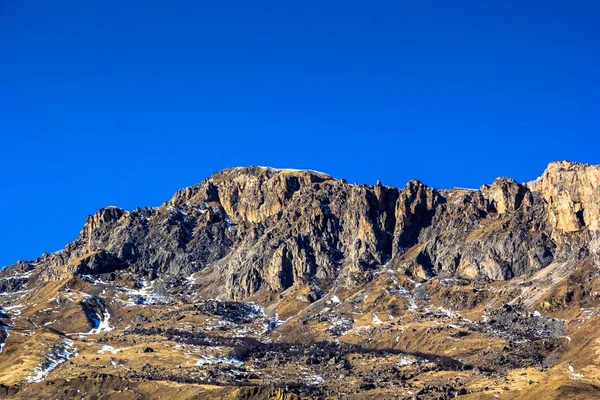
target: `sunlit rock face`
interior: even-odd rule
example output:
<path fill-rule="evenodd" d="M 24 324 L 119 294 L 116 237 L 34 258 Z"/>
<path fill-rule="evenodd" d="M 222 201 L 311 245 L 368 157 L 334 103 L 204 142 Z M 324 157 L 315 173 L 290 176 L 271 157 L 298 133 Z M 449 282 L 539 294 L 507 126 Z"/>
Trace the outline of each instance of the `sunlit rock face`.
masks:
<path fill-rule="evenodd" d="M 560 236 L 560 232 L 575 232 L 583 230 L 598 231 L 600 227 L 600 166 L 595 166 L 564 161 L 551 163 L 541 177 L 527 185 L 533 190 L 540 192 L 547 204 L 548 212 L 548 219 L 552 228 L 557 231 L 556 236 Z"/>
<path fill-rule="evenodd" d="M 210 266 L 216 286 L 209 290 L 233 299 L 245 299 L 260 291 L 281 292 L 293 286 L 306 285 L 315 280 L 324 285 L 336 284 L 350 286 L 370 280 L 374 270 L 385 264 L 400 268 L 416 279 L 424 280 L 436 276 L 454 276 L 472 279 L 505 280 L 543 268 L 565 251 L 584 253 L 592 233 L 599 230 L 600 197 L 599 190 L 600 167 L 558 161 L 550 164 L 540 179 L 522 185 L 509 178 L 500 178 L 478 190 L 436 190 L 414 179 L 401 189 L 381 185 L 353 185 L 319 172 L 275 169 L 263 167 L 231 168 L 219 172 L 199 184 L 179 191 L 163 206 L 129 211 L 110 206 L 88 217 L 78 239 L 61 251 L 35 260 L 45 279 L 57 279 L 71 273 L 106 273 L 124 269 L 153 278 L 157 276 L 184 277 Z"/>
<path fill-rule="evenodd" d="M 376 390 L 398 394 L 399 382 L 419 378 L 410 384 L 420 388 L 421 398 L 449 398 L 476 390 L 479 381 L 444 388 L 420 374 L 468 369 L 466 365 L 498 375 L 519 368 L 554 366 L 565 351 L 563 340 L 579 343 L 573 327 L 593 321 L 600 294 L 597 270 L 600 265 L 600 166 L 555 161 L 537 180 L 523 184 L 504 176 L 478 189 L 434 189 L 415 179 L 400 188 L 383 185 L 352 184 L 320 172 L 261 167 L 229 168 L 179 192 L 159 207 L 124 210 L 110 205 L 87 217 L 78 238 L 59 251 L 0 270 L 0 383 L 6 395 L 29 396 L 28 388 L 57 376 L 53 388 L 64 388 L 80 366 L 87 373 L 108 367 L 111 376 L 85 375 L 98 385 L 122 391 L 141 379 L 198 385 L 191 398 L 212 385 L 235 388 L 248 397 L 324 396 L 339 393 L 350 395 Z M 153 389 L 137 386 L 139 393 L 165 390 L 158 385 Z M 339 375 L 349 378 L 347 388 L 339 385 Z M 301 385 L 290 385 L 292 376 L 301 376 Z M 179 371 L 161 364 L 167 358 Z M 383 361 L 394 359 L 394 369 Z M 215 397 L 233 395 L 226 390 Z"/>

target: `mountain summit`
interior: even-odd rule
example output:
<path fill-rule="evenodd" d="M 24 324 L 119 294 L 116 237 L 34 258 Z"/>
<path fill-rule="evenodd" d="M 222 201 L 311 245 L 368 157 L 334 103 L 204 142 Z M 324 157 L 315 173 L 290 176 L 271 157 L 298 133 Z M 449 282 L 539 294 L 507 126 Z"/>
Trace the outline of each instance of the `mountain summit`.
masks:
<path fill-rule="evenodd" d="M 467 398 L 539 398 L 540 393 L 557 393 L 555 398 L 600 395 L 600 364 L 594 342 L 600 342 L 596 312 L 600 298 L 600 166 L 565 162 L 552 162 L 538 180 L 522 183 L 503 177 L 477 190 L 457 189 L 437 190 L 413 179 L 402 188 L 351 184 L 320 172 L 262 167 L 228 168 L 197 184 L 178 191 L 161 207 L 126 210 L 110 206 L 88 216 L 78 238 L 62 250 L 5 268 L 0 274 L 0 394 L 4 397 L 82 398 L 146 398 L 176 394 L 177 398 L 294 399 L 304 397 L 445 399 L 463 395 Z"/>

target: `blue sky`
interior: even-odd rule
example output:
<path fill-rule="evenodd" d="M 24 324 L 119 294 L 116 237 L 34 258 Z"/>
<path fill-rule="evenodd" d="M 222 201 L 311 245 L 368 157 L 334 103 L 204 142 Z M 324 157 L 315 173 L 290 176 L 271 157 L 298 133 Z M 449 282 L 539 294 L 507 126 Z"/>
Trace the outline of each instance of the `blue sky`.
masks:
<path fill-rule="evenodd" d="M 524 182 L 539 176 L 549 161 L 559 159 L 600 163 L 598 148 L 600 128 L 600 6 L 594 1 L 275 1 L 232 2 L 178 1 L 0 1 L 0 266 L 59 249 L 76 237 L 87 215 L 108 204 L 129 208 L 159 205 L 177 189 L 199 181 L 225 166 L 264 165 L 322 170 L 349 181 L 401 186 L 414 177 L 434 187 L 477 187 L 502 174 Z"/>

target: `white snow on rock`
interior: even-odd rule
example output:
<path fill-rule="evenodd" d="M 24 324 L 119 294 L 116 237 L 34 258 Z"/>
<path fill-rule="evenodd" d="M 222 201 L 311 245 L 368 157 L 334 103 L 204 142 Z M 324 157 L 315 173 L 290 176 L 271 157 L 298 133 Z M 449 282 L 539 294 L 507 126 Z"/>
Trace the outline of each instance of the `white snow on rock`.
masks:
<path fill-rule="evenodd" d="M 1 354 L 4 347 L 5 346 L 9 336 L 9 331 L 10 327 L 8 326 L 0 326 L 0 329 L 5 331 L 6 336 L 4 342 L 1 342 L 0 345 L 0 352 Z"/>
<path fill-rule="evenodd" d="M 274 315 L 270 317 L 270 318 L 263 322 L 264 329 L 263 334 L 265 334 L 277 329 L 278 328 L 282 325 L 285 321 L 280 320 L 279 317 L 278 313 L 274 313 Z M 261 309 L 261 310 L 264 315 L 264 310 Z"/>
<path fill-rule="evenodd" d="M 102 314 L 94 311 L 86 312 L 88 319 L 93 323 L 93 328 L 88 332 L 84 332 L 76 333 L 77 335 L 82 336 L 99 334 L 99 333 L 112 331 L 114 329 L 110 325 L 110 320 L 111 316 L 108 310 L 104 307 Z"/>
<path fill-rule="evenodd" d="M 32 270 L 22 274 L 16 274 L 11 276 L 5 277 L 0 278 L 0 280 L 8 280 L 23 279 L 28 278 L 32 275 L 33 271 L 34 270 Z"/>
<path fill-rule="evenodd" d="M 119 287 L 118 290 L 130 297 L 125 306 L 148 305 L 162 305 L 171 303 L 169 296 L 159 294 L 155 292 L 154 287 L 155 282 L 148 283 L 144 278 L 141 282 L 143 287 L 140 289 L 131 289 L 123 287 Z"/>
<path fill-rule="evenodd" d="M 64 338 L 63 343 L 52 348 L 48 354 L 45 361 L 39 366 L 35 368 L 26 380 L 28 383 L 39 382 L 45 379 L 53 370 L 76 354 L 77 349 L 72 340 Z"/>
<path fill-rule="evenodd" d="M 116 354 L 125 350 L 129 349 L 129 347 L 117 348 L 116 349 L 112 346 L 108 345 L 103 345 L 100 350 L 97 351 L 98 354 L 103 354 L 107 353 Z"/>
<path fill-rule="evenodd" d="M 570 365 L 568 365 L 568 369 L 571 374 L 571 379 L 579 379 L 584 377 L 584 375 L 580 373 L 576 373 L 574 372 L 574 368 Z"/>
<path fill-rule="evenodd" d="M 407 356 L 403 356 L 396 365 L 399 366 L 407 366 L 416 364 L 419 360 L 416 358 Z"/>
<path fill-rule="evenodd" d="M 98 350 L 97 354 L 103 354 L 107 352 L 115 353 L 115 350 L 113 346 L 107 345 L 103 345 L 100 350 Z"/>
<path fill-rule="evenodd" d="M 13 298 L 18 295 L 19 295 L 19 299 L 23 297 L 27 294 L 31 292 L 31 290 L 19 290 L 21 291 L 0 293 L 0 297 L 13 297 Z"/>
<path fill-rule="evenodd" d="M 80 276 L 85 280 L 88 281 L 95 285 L 110 285 L 110 283 L 106 282 L 99 278 L 94 277 L 91 275 L 88 274 Z"/>
<path fill-rule="evenodd" d="M 88 334 L 97 334 L 103 332 L 112 331 L 113 329 L 110 325 L 109 320 L 110 322 L 110 313 L 106 309 L 101 317 L 100 315 L 99 318 L 100 319 L 93 321 L 98 323 L 96 325 Z"/>
<path fill-rule="evenodd" d="M 444 307 L 441 306 L 437 308 L 437 312 L 443 315 L 448 318 L 454 318 L 458 317 L 458 314 L 455 312 Z"/>
<path fill-rule="evenodd" d="M 21 313 L 22 309 L 26 307 L 26 305 L 19 304 L 3 308 L 4 310 L 9 312 L 9 314 L 11 314 L 15 316 L 19 316 Z"/>
<path fill-rule="evenodd" d="M 193 285 L 197 283 L 197 280 L 193 273 L 192 275 L 186 277 L 185 279 L 189 285 Z M 194 264 L 194 262 L 191 263 Z"/>
<path fill-rule="evenodd" d="M 581 318 L 580 321 L 580 322 L 584 323 L 587 321 L 589 321 L 594 314 L 595 310 L 592 306 L 591 308 L 580 308 L 581 313 L 583 316 L 582 320 Z"/>
<path fill-rule="evenodd" d="M 218 364 L 241 365 L 243 364 L 243 362 L 233 357 L 219 357 L 208 355 L 201 355 L 199 359 L 197 360 L 196 365 L 198 366 Z"/>
<path fill-rule="evenodd" d="M 303 381 L 310 385 L 317 385 L 321 384 L 325 382 L 324 378 L 320 375 L 316 374 L 311 374 L 304 372 L 303 371 L 301 378 Z"/>

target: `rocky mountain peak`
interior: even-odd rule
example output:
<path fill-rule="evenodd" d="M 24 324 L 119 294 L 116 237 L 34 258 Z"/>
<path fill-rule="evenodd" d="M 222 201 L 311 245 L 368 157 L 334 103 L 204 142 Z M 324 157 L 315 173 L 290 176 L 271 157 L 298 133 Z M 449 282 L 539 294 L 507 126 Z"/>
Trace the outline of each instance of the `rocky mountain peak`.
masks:
<path fill-rule="evenodd" d="M 563 232 L 576 232 L 586 229 L 593 231 L 600 231 L 600 166 L 564 161 L 550 163 L 542 175 L 536 180 L 527 184 L 530 189 L 541 193 L 548 205 L 549 212 L 548 216 L 550 224 L 557 230 Z"/>
<path fill-rule="evenodd" d="M 119 207 L 113 206 L 109 206 L 99 210 L 94 214 L 87 217 L 83 227 L 80 233 L 80 237 L 87 237 L 91 239 L 94 230 L 98 229 L 105 224 L 115 221 L 117 221 L 127 212 Z"/>
<path fill-rule="evenodd" d="M 278 213 L 295 192 L 308 185 L 334 179 L 330 176 L 319 172 L 306 170 L 278 169 L 267 167 L 232 167 L 215 173 L 200 184 L 178 191 L 170 201 L 170 205 L 179 206 L 184 203 L 192 204 L 201 202 L 221 208 L 232 221 L 254 223 L 262 221 Z"/>
<path fill-rule="evenodd" d="M 492 185 L 483 185 L 480 189 L 483 195 L 488 201 L 491 207 L 500 214 L 504 214 L 508 211 L 514 211 L 519 208 L 527 192 L 526 186 L 520 184 L 511 178 L 501 177 L 495 179 Z"/>
<path fill-rule="evenodd" d="M 36 390 L 52 391 L 51 398 L 62 398 L 75 380 L 118 390 L 131 386 L 144 393 L 165 382 L 220 388 L 217 395 L 248 393 L 239 398 L 269 398 L 273 386 L 287 397 L 283 388 L 318 398 L 341 393 L 348 396 L 373 390 L 376 395 L 398 394 L 399 388 L 419 390 L 419 399 L 446 399 L 506 383 L 505 372 L 537 378 L 562 357 L 570 357 L 566 347 L 576 346 L 572 354 L 582 354 L 582 345 L 599 331 L 591 322 L 600 303 L 599 253 L 600 167 L 567 162 L 551 163 L 538 180 L 524 184 L 502 177 L 476 190 L 455 189 L 439 190 L 412 179 L 402 188 L 381 185 L 350 184 L 319 172 L 262 167 L 228 168 L 177 192 L 161 206 L 130 211 L 110 206 L 88 216 L 78 238 L 59 251 L 0 270 L 0 395 L 14 392 L 16 397 L 37 397 Z M 440 386 L 436 373 L 448 376 L 460 369 L 461 379 Z M 57 375 L 63 380 L 40 386 L 35 382 Z M 107 376 L 81 376 L 82 371 L 100 371 Z M 569 379 L 581 379 L 563 365 Z M 255 388 L 246 392 L 237 389 L 241 384 Z"/>
<path fill-rule="evenodd" d="M 49 256 L 40 264 L 48 266 L 46 274 L 56 280 L 58 266 L 71 265 L 66 271 L 91 270 L 103 273 L 126 269 L 154 276 L 164 274 L 176 276 L 199 272 L 210 266 L 216 283 L 206 290 L 224 294 L 228 298 L 244 299 L 263 292 L 277 292 L 316 280 L 327 286 L 337 283 L 351 286 L 369 279 L 371 272 L 388 262 L 421 280 L 440 275 L 493 279 L 506 279 L 544 267 L 565 249 L 575 245 L 584 248 L 590 239 L 566 233 L 598 229 L 598 167 L 561 161 L 551 164 L 539 180 L 522 185 L 509 178 L 500 178 L 476 191 L 439 191 L 413 179 L 401 189 L 384 186 L 349 185 L 320 172 L 262 167 L 228 168 L 218 172 L 200 183 L 178 191 L 163 206 L 127 212 L 117 207 L 107 207 L 88 217 L 79 238 L 62 251 Z M 514 246 L 539 255 L 514 255 Z M 521 229 L 521 236 L 514 236 L 513 229 Z"/>

